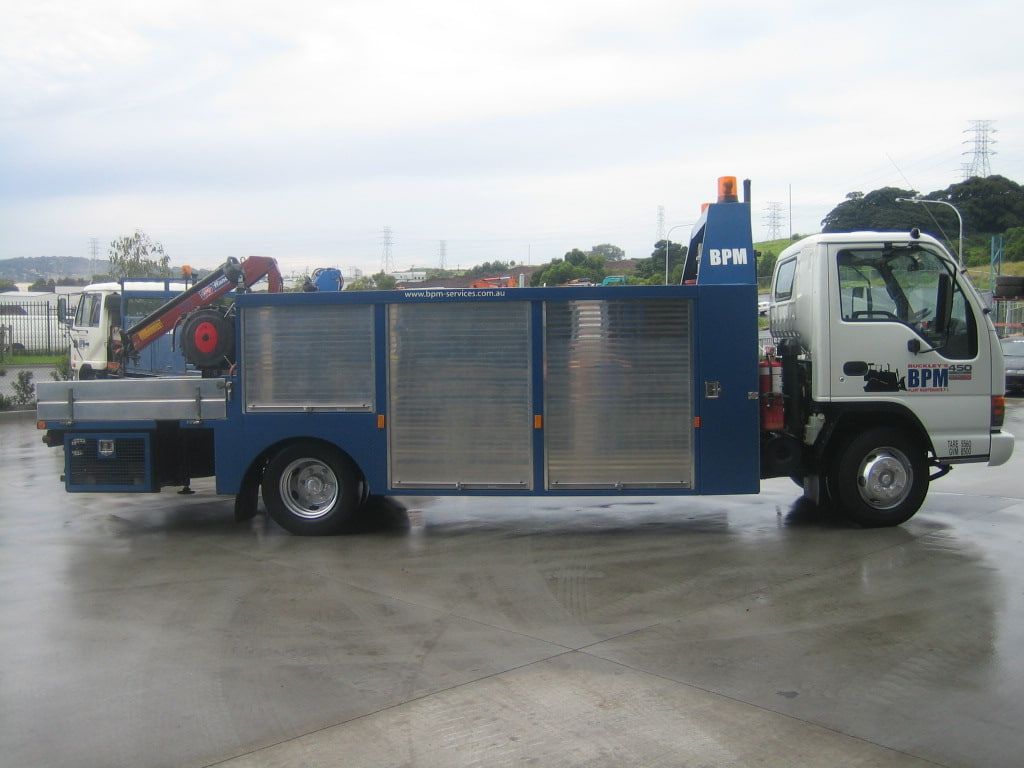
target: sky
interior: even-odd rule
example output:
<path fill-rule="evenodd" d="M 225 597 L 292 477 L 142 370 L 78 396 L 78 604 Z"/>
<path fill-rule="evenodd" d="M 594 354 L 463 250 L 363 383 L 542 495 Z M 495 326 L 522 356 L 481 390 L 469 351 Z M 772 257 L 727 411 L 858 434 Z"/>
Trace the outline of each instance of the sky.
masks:
<path fill-rule="evenodd" d="M 767 202 L 782 204 L 784 233 L 803 233 L 818 231 L 821 219 L 848 193 L 892 185 L 927 192 L 961 181 L 970 120 L 995 120 L 992 171 L 1024 183 L 1023 7 L 1005 0 L 861 2 L 630 0 L 467 1 L 165 0 L 158 2 L 0 0 L 0 259 L 24 256 L 88 256 L 95 237 L 103 257 L 111 240 L 139 229 L 163 244 L 173 263 L 207 267 L 252 254 L 276 257 L 286 272 L 328 266 L 374 273 L 383 266 L 382 230 L 391 228 L 393 268 L 439 267 L 442 240 L 449 269 L 495 260 L 545 263 L 569 250 L 610 242 L 636 258 L 649 256 L 657 236 L 659 205 L 672 239 L 685 240 L 702 203 L 713 198 L 720 174 L 751 179 L 755 239 L 764 239 Z"/>

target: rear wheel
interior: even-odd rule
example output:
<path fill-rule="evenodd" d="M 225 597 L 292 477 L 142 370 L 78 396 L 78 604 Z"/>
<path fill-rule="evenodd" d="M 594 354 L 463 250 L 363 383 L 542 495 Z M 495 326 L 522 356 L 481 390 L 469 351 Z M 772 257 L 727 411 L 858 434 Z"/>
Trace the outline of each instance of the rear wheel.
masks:
<path fill-rule="evenodd" d="M 360 505 L 360 477 L 358 471 L 350 460 L 335 449 L 324 444 L 308 441 L 286 446 L 271 459 L 264 473 L 262 484 L 263 497 L 270 515 L 279 525 L 292 533 L 300 535 L 324 535 L 338 533 L 347 525 Z"/>
<path fill-rule="evenodd" d="M 925 450 L 900 429 L 884 427 L 868 430 L 854 437 L 839 453 L 830 478 L 833 501 L 841 513 L 853 521 L 866 527 L 881 527 L 900 525 L 914 515 L 923 502 L 927 492 L 929 481 Z"/>

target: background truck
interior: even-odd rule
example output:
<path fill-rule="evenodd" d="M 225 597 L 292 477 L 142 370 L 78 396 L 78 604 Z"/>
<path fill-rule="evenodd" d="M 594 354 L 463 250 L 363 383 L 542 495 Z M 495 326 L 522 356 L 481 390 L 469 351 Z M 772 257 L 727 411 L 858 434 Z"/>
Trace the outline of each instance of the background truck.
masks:
<path fill-rule="evenodd" d="M 780 352 L 758 360 L 756 268 L 751 239 L 749 184 L 740 203 L 734 177 L 722 179 L 717 203 L 707 206 L 692 232 L 681 285 L 494 290 L 239 294 L 229 317 L 235 338 L 231 359 L 202 378 L 40 383 L 38 413 L 47 444 L 64 448 L 66 490 L 153 492 L 203 476 L 215 476 L 217 493 L 235 495 L 236 517 L 254 515 L 260 492 L 271 517 L 294 534 L 325 534 L 343 530 L 369 495 L 684 495 L 756 493 L 762 478 L 786 475 L 863 526 L 897 525 L 916 513 L 931 481 L 959 462 L 1005 463 L 1014 438 L 1002 430 L 1002 356 L 980 297 L 937 241 L 914 233 L 817 235 L 784 251 L 773 278 L 771 321 Z"/>
<path fill-rule="evenodd" d="M 70 367 L 73 378 L 86 380 L 108 376 L 108 366 L 114 362 L 111 347 L 111 331 L 127 323 L 131 324 L 187 289 L 189 284 L 180 280 L 157 280 L 149 278 L 89 284 L 83 288 L 74 314 L 69 323 L 71 344 L 69 349 Z M 125 373 L 130 376 L 182 374 L 186 373 L 186 362 L 182 355 L 173 349 L 171 336 L 167 333 L 154 342 L 145 356 L 130 362 Z M 59 313 L 62 318 L 67 316 L 67 310 L 62 306 Z"/>
<path fill-rule="evenodd" d="M 111 376 L 124 377 L 182 374 L 204 368 L 200 347 L 217 361 L 221 350 L 215 339 L 222 344 L 227 340 L 221 338 L 224 312 L 211 307 L 234 289 L 246 290 L 263 278 L 267 278 L 270 291 L 281 291 L 283 286 L 275 261 L 264 257 L 250 257 L 243 265 L 233 258 L 197 282 L 129 278 L 114 282 L 92 284 L 84 287 L 74 315 L 70 320 L 70 370 L 74 379 L 87 380 Z M 317 270 L 338 274 L 325 277 L 327 286 L 331 277 L 340 291 L 340 273 L 336 270 Z M 180 326 L 183 348 L 179 350 L 175 336 Z M 63 302 L 58 310 L 62 319 L 68 313 Z"/>

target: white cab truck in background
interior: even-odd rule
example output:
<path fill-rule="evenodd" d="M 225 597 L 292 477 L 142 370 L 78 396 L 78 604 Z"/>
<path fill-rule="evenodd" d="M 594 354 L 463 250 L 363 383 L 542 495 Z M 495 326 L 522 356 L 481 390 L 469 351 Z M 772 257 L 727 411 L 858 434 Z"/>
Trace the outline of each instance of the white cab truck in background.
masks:
<path fill-rule="evenodd" d="M 74 316 L 70 321 L 71 346 L 69 351 L 71 372 L 74 379 L 86 380 L 106 377 L 114 362 L 111 331 L 129 325 L 188 288 L 188 284 L 179 280 L 131 279 L 124 282 L 95 283 L 83 287 Z M 128 375 L 172 375 L 186 373 L 185 359 L 173 350 L 170 334 L 153 345 L 136 361 L 131 361 L 125 370 Z"/>

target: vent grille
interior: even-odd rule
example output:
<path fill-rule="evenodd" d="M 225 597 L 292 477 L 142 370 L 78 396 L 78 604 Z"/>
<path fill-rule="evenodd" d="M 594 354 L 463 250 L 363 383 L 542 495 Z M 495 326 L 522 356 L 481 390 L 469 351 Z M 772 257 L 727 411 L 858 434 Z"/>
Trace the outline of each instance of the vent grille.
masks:
<path fill-rule="evenodd" d="M 369 305 L 347 306 L 328 305 L 315 307 L 301 306 L 249 307 L 243 314 L 244 332 L 243 368 L 247 410 L 341 410 L 372 411 L 374 407 L 373 307 Z"/>
<path fill-rule="evenodd" d="M 102 486 L 135 489 L 148 487 L 147 448 L 145 437 L 70 437 L 67 446 L 69 461 L 69 487 L 83 487 Z"/>
<path fill-rule="evenodd" d="M 691 300 L 625 300 L 549 302 L 545 305 L 545 357 L 546 361 L 545 424 L 548 487 L 552 488 L 691 487 L 693 478 Z"/>
<path fill-rule="evenodd" d="M 530 392 L 529 304 L 525 302 L 405 304 L 389 306 L 389 352 L 390 466 L 392 487 L 530 488 L 532 484 L 532 423 Z"/>

